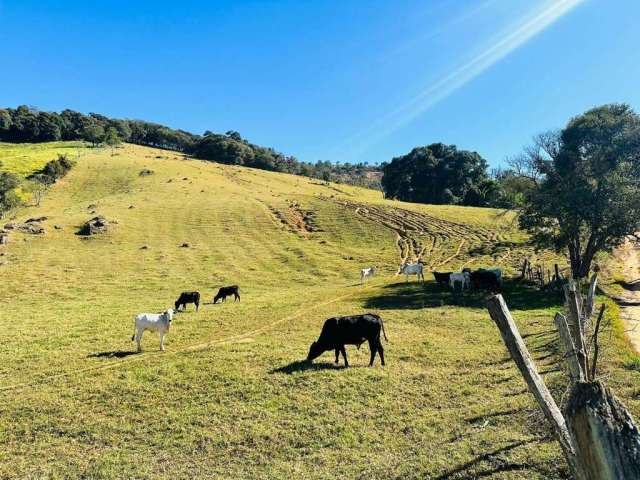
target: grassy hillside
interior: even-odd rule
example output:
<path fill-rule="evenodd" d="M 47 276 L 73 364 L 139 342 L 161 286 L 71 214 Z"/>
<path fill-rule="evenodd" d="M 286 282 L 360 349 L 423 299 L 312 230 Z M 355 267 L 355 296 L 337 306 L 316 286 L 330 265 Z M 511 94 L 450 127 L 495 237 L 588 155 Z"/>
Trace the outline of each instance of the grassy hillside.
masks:
<path fill-rule="evenodd" d="M 47 162 L 55 159 L 59 155 L 66 155 L 70 158 L 75 159 L 89 150 L 83 142 L 58 142 L 26 144 L 13 144 L 0 142 L 0 170 L 8 171 L 23 176 L 29 175 L 43 168 Z"/>
<path fill-rule="evenodd" d="M 532 251 L 507 214 L 487 209 L 424 206 L 385 201 L 378 192 L 285 175 L 195 161 L 174 153 L 126 145 L 112 157 L 109 150 L 87 150 L 72 171 L 49 191 L 42 205 L 18 211 L 18 220 L 46 215 L 44 237 L 12 233 L 10 245 L 0 248 L 0 324 L 0 478 L 445 478 L 565 478 L 559 447 L 547 438 L 547 431 L 478 296 L 452 297 L 429 281 L 422 286 L 395 276 L 400 259 L 422 255 L 427 265 L 441 270 L 501 264 L 509 275 Z M 390 341 L 386 347 L 387 367 L 367 368 L 369 349 L 348 347 L 352 368 L 335 368 L 328 352 L 309 369 L 301 362 L 327 317 L 366 311 L 382 314 Z M 507 280 L 504 293 L 536 359 L 559 399 L 564 391 L 551 315 L 562 305 L 536 291 Z M 242 302 L 207 306 L 178 315 L 166 341 L 167 352 L 159 353 L 157 336 L 145 333 L 143 354 L 135 355 L 131 338 L 134 314 L 168 308 L 182 290 L 199 290 L 209 303 L 218 286 L 233 284 L 241 286 Z M 621 368 L 624 348 L 618 333 L 609 336 L 604 367 L 610 382 L 637 417 L 640 413 L 639 373 Z M 85 240 L 75 234 L 81 224 L 98 213 L 117 222 L 106 235 Z M 381 267 L 381 274 L 365 287 L 359 285 L 358 270 L 373 263 Z M 31 165 L 32 146 L 0 146 L 0 159 L 9 148 Z M 142 169 L 152 169 L 153 175 L 139 176 Z M 549 263 L 553 255 L 538 254 Z"/>

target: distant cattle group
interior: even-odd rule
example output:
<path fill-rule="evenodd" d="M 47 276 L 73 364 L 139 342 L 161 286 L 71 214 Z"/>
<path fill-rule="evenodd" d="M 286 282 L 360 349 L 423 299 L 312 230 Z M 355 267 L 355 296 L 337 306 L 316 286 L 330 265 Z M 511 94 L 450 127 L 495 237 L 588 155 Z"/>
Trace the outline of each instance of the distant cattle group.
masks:
<path fill-rule="evenodd" d="M 485 291 L 496 292 L 500 290 L 502 283 L 502 271 L 498 268 L 473 270 L 466 268 L 459 272 L 433 272 L 434 278 L 438 284 L 444 288 L 448 288 L 454 291 L 463 291 L 467 290 L 474 291 Z"/>
<path fill-rule="evenodd" d="M 181 311 L 185 311 L 188 304 L 194 304 L 198 312 L 201 298 L 199 291 L 189 291 L 187 292 L 182 292 L 174 303 L 174 309 L 169 309 L 161 313 L 142 313 L 135 316 L 134 333 L 131 339 L 136 341 L 137 345 L 137 351 L 141 352 L 141 342 L 144 331 L 158 332 L 160 336 L 160 350 L 164 352 L 164 336 L 169 330 L 175 314 Z M 212 303 L 215 304 L 221 297 L 224 302 L 225 296 L 234 295 L 236 300 L 240 301 L 239 289 L 238 285 L 234 285 L 220 288 Z"/>

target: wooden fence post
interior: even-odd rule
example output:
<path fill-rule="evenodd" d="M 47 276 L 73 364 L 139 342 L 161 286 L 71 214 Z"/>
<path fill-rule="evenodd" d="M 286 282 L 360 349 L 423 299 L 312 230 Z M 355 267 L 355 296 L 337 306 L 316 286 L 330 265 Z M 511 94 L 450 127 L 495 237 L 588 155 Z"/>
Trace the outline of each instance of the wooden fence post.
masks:
<path fill-rule="evenodd" d="M 572 338 L 575 346 L 575 350 L 583 372 L 587 372 L 587 361 L 584 337 L 584 331 L 582 319 L 582 313 L 581 302 L 574 283 L 569 285 L 565 285 L 565 294 L 568 305 L 569 317 L 568 324 L 570 328 Z"/>
<path fill-rule="evenodd" d="M 488 300 L 487 305 L 490 315 L 498 327 L 504 342 L 518 368 L 548 421 L 553 428 L 569 465 L 573 473 L 579 480 L 583 478 L 580 472 L 564 417 L 539 374 L 513 319 L 501 295 L 495 295 Z"/>
<path fill-rule="evenodd" d="M 586 372 L 582 370 L 582 365 L 579 358 L 565 316 L 557 312 L 554 320 L 559 332 L 560 338 L 563 345 L 571 379 L 574 382 L 586 380 Z"/>
<path fill-rule="evenodd" d="M 594 338 L 594 358 L 591 373 L 587 370 L 588 362 L 584 353 L 575 342 L 580 341 L 584 344 L 583 330 L 580 323 L 584 316 L 583 307 L 588 309 L 590 304 L 580 305 L 574 286 L 565 289 L 573 324 L 568 324 L 565 317 L 559 313 L 554 317 L 566 355 L 572 383 L 568 404 L 563 416 L 540 376 L 504 301 L 500 295 L 492 297 L 487 301 L 487 307 L 513 359 L 555 433 L 573 476 L 577 480 L 640 480 L 640 433 L 626 407 L 599 381 L 594 381 L 597 358 L 597 338 Z M 603 304 L 598 317 L 595 336 L 599 329 L 605 307 Z M 593 300 L 597 280 L 592 279 L 592 287 L 588 300 Z"/>
<path fill-rule="evenodd" d="M 640 479 L 640 433 L 628 411 L 612 392 L 598 381 L 588 383 L 578 382 L 573 387 L 567 407 L 567 421 L 577 459 L 587 479 L 600 480 L 625 480 Z"/>

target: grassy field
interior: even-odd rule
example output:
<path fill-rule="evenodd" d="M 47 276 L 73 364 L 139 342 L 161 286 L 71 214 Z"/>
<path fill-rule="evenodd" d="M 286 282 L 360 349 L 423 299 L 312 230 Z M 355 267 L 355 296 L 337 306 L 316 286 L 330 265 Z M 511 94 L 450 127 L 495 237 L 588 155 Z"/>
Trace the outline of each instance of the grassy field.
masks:
<path fill-rule="evenodd" d="M 49 191 L 41 205 L 18 211 L 18 220 L 46 214 L 45 236 L 11 234 L 10 245 L 0 248 L 0 325 L 0 478 L 302 478 L 435 479 L 453 478 L 566 479 L 563 461 L 478 296 L 455 297 L 439 289 L 429 277 L 425 286 L 395 276 L 400 258 L 421 254 L 428 266 L 443 270 L 500 265 L 512 276 L 526 255 L 550 263 L 554 255 L 534 252 L 508 215 L 496 210 L 413 205 L 383 200 L 378 192 L 286 175 L 201 162 L 164 151 L 126 145 L 112 157 L 109 150 L 86 150 L 72 171 Z M 326 317 L 367 311 L 382 314 L 390 342 L 385 345 L 386 367 L 367 368 L 369 349 L 348 347 L 351 368 L 336 368 L 328 352 L 309 367 L 302 361 Z M 562 302 L 507 279 L 504 294 L 541 369 L 559 400 L 565 390 L 552 318 Z M 242 302 L 203 306 L 178 315 L 166 340 L 167 352 L 159 353 L 157 336 L 145 334 L 142 354 L 133 354 L 133 315 L 168 308 L 182 290 L 199 290 L 209 303 L 219 285 L 240 284 Z M 637 417 L 640 413 L 640 372 L 624 368 L 626 348 L 618 322 L 606 337 L 604 376 Z M 116 221 L 108 234 L 85 240 L 75 234 L 81 224 L 98 213 Z M 0 146 L 0 158 L 39 157 L 20 163 L 36 165 L 42 153 L 65 145 L 50 146 Z M 359 285 L 359 268 L 376 263 L 382 272 L 364 287 Z"/>
<path fill-rule="evenodd" d="M 72 159 L 76 159 L 85 153 L 89 150 L 83 142 L 56 142 L 33 144 L 13 144 L 0 142 L 0 170 L 8 171 L 23 176 L 27 176 L 43 168 L 47 162 L 55 159 L 60 155 L 66 155 Z"/>

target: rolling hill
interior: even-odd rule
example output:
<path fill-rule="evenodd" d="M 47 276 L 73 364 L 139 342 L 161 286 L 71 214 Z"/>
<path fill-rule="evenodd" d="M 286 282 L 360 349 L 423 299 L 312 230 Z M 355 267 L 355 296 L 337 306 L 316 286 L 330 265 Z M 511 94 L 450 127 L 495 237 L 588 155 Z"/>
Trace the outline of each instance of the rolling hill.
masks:
<path fill-rule="evenodd" d="M 115 151 L 72 146 L 77 152 L 77 166 L 50 189 L 39 207 L 26 207 L 16 212 L 16 222 L 46 215 L 44 236 L 11 232 L 9 245 L 0 246 L 0 477 L 5 478 L 534 478 L 566 478 L 562 458 L 484 308 L 481 294 L 456 297 L 436 287 L 429 274 L 425 286 L 395 275 L 401 260 L 422 256 L 430 271 L 499 265 L 512 277 L 525 257 L 551 265 L 554 254 L 534 251 L 507 212 L 467 207 L 429 206 L 383 200 L 380 192 L 289 175 L 194 160 L 177 153 L 127 144 Z M 348 349 L 352 368 L 334 368 L 329 352 L 309 367 L 302 362 L 327 317 L 367 311 L 379 313 L 385 319 L 387 367 L 368 368 L 368 347 Z M 565 385 L 551 317 L 563 302 L 509 279 L 503 292 L 548 383 L 560 399 Z M 242 302 L 203 306 L 178 315 L 167 338 L 165 354 L 158 351 L 158 336 L 144 334 L 143 353 L 136 356 L 131 338 L 134 314 L 164 310 L 185 290 L 199 290 L 209 303 L 219 286 L 240 284 Z M 607 380 L 636 416 L 640 415 L 639 372 L 623 368 L 627 348 L 615 316 L 605 352 Z M 58 143 L 35 146 L 0 144 L 3 168 L 26 175 L 67 145 Z M 99 214 L 112 221 L 108 233 L 86 239 L 75 234 L 84 222 Z M 381 273 L 364 286 L 359 285 L 359 268 L 376 264 Z"/>

